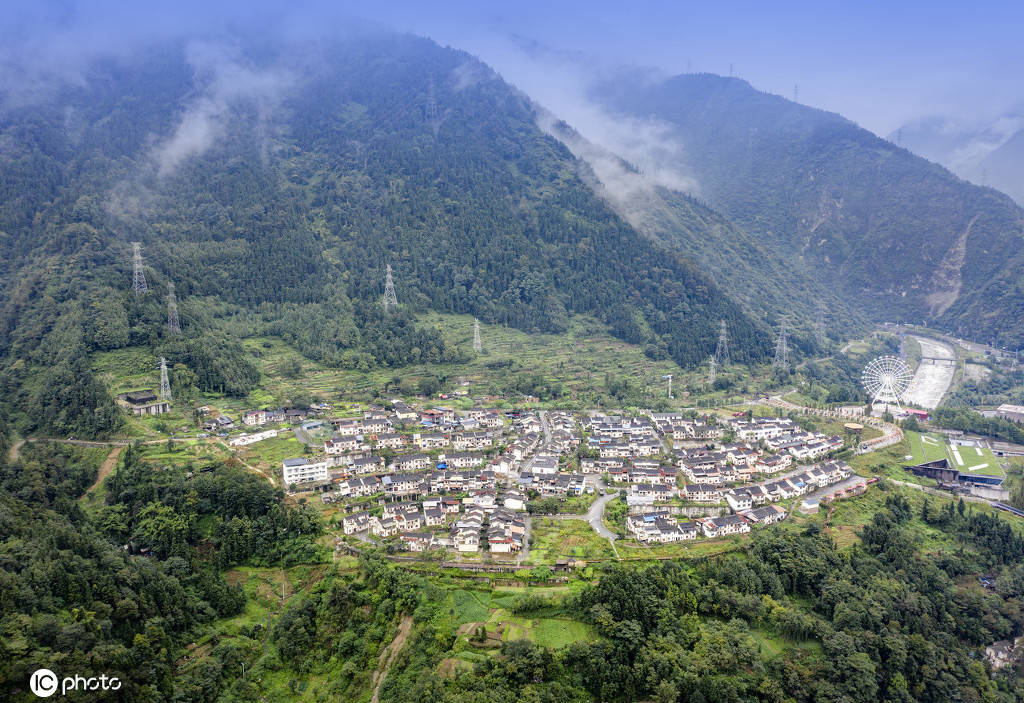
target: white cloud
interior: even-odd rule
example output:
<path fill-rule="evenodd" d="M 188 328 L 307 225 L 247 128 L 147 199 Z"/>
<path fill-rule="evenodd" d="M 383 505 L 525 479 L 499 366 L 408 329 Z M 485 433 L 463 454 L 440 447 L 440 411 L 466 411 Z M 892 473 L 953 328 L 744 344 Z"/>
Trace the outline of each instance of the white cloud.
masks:
<path fill-rule="evenodd" d="M 294 78 L 288 71 L 278 68 L 260 70 L 245 64 L 236 51 L 220 44 L 194 43 L 189 45 L 186 54 L 189 63 L 195 71 L 196 82 L 201 88 L 199 95 L 188 103 L 172 134 L 155 145 L 153 152 L 158 174 L 162 177 L 170 175 L 186 160 L 203 154 L 225 135 L 231 126 L 234 109 L 240 106 L 253 106 L 257 111 L 258 129 L 261 134 Z"/>

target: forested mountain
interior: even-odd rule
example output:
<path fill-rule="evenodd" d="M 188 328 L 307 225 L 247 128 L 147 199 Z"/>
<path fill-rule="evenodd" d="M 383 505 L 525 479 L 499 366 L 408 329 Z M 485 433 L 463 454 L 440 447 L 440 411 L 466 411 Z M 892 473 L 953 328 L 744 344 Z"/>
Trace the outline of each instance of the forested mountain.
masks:
<path fill-rule="evenodd" d="M 7 105 L 0 117 L 0 239 L 2 396 L 24 411 L 22 424 L 64 432 L 104 432 L 118 423 L 105 390 L 92 380 L 85 360 L 92 351 L 147 343 L 174 363 L 187 359 L 206 389 L 245 393 L 255 381 L 239 352 L 236 325 L 224 336 L 222 321 L 232 318 L 287 339 L 313 359 L 350 367 L 448 360 L 458 356 L 434 331 L 417 326 L 413 313 L 428 309 L 465 313 L 528 330 L 558 332 L 572 313 L 591 313 L 608 323 L 615 335 L 686 366 L 699 363 L 713 350 L 718 319 L 726 319 L 735 341 L 734 360 L 764 360 L 770 343 L 766 325 L 752 320 L 678 252 L 640 235 L 601 201 L 581 179 L 572 153 L 537 127 L 533 105 L 471 56 L 410 36 L 380 34 L 321 44 L 281 45 L 249 52 L 241 45 L 172 44 L 90 67 L 85 81 L 28 106 Z M 176 284 L 185 340 L 168 341 L 162 326 L 167 284 Z M 142 241 L 151 293 L 137 298 L 131 294 L 130 241 Z M 386 315 L 380 304 L 386 263 L 393 265 L 401 311 Z"/>
<path fill-rule="evenodd" d="M 697 198 L 654 181 L 636 167 L 601 146 L 586 139 L 565 122 L 543 112 L 540 124 L 569 148 L 586 165 L 580 172 L 587 183 L 640 232 L 669 247 L 684 253 L 722 288 L 731 294 L 753 316 L 775 325 L 783 314 L 789 317 L 793 343 L 810 354 L 820 350 L 813 340 L 813 326 L 820 304 L 826 311 L 826 328 L 838 337 L 866 323 L 863 313 L 856 305 L 785 255 L 775 242 L 764 241 L 744 230 Z"/>
<path fill-rule="evenodd" d="M 999 189 L 1011 196 L 1019 204 L 1024 204 L 1024 129 L 1016 132 L 1006 141 L 987 155 L 979 163 L 973 175 L 983 183 Z"/>
<path fill-rule="evenodd" d="M 975 183 L 993 187 L 1011 196 L 1019 205 L 1024 205 L 1024 128 L 1024 117 L 1019 110 L 1011 110 L 988 123 L 979 125 L 962 124 L 959 120 L 934 116 L 910 121 L 889 135 L 889 139 L 923 157 L 945 166 L 958 175 Z"/>
<path fill-rule="evenodd" d="M 1012 344 L 1024 337 L 1021 243 L 1024 239 L 1024 212 L 1002 193 L 964 183 L 942 168 L 872 135 L 844 118 L 758 91 L 742 80 L 711 75 L 683 75 L 662 81 L 640 80 L 633 76 L 599 84 L 590 95 L 617 116 L 656 120 L 670 127 L 669 134 L 685 148 L 684 164 L 698 184 L 700 195 L 767 247 L 779 250 L 788 264 L 812 273 L 877 318 L 927 319 L 944 328 Z"/>

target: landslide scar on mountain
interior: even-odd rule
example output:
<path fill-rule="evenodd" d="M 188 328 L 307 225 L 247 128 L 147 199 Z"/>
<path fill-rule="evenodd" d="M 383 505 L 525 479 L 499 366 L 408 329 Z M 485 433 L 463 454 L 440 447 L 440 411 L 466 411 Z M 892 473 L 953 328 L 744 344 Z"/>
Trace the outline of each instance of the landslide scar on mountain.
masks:
<path fill-rule="evenodd" d="M 932 315 L 941 315 L 953 304 L 959 295 L 962 284 L 961 270 L 965 259 L 966 249 L 966 243 L 978 215 L 975 215 L 953 243 L 935 271 L 933 288 L 931 293 L 926 297 L 926 301 L 930 308 Z"/>

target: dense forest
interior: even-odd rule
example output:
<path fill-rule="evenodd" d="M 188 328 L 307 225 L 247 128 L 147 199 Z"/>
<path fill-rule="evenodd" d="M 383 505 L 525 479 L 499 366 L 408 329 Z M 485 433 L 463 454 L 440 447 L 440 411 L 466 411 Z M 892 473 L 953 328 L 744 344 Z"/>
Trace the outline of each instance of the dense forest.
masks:
<path fill-rule="evenodd" d="M 565 610 L 594 625 L 600 637 L 553 652 L 526 641 L 506 642 L 498 655 L 464 673 L 445 678 L 432 672 L 453 642 L 443 629 L 444 612 L 418 630 L 382 688 L 381 701 L 655 700 L 659 703 L 737 701 L 873 702 L 884 701 L 1018 700 L 1024 693 L 1024 682 L 1011 671 L 992 679 L 977 653 L 994 640 L 1021 634 L 1023 625 L 1024 569 L 1019 562 L 1024 540 L 1000 518 L 973 513 L 948 501 L 942 509 L 925 503 L 919 515 L 897 495 L 864 527 L 861 544 L 845 552 L 813 528 L 800 533 L 762 530 L 743 553 L 690 564 L 668 562 L 647 568 L 610 567 L 598 581 L 564 603 Z M 927 553 L 910 523 L 916 519 L 943 530 L 968 549 Z M 768 657 L 753 631 L 773 633 L 797 644 L 780 657 Z M 964 577 L 983 570 L 998 574 L 996 590 L 988 592 Z M 523 603 L 519 612 L 540 612 L 553 606 L 543 598 Z"/>
<path fill-rule="evenodd" d="M 114 675 L 124 683 L 117 699 L 138 701 L 207 700 L 190 677 L 179 677 L 176 664 L 184 644 L 214 620 L 238 614 L 245 608 L 245 594 L 225 581 L 222 569 L 237 564 L 286 564 L 323 559 L 312 541 L 323 530 L 317 512 L 283 506 L 282 494 L 248 472 L 222 465 L 154 471 L 153 465 L 139 462 L 136 448 L 125 449 L 119 470 L 109 481 L 105 505 L 97 515 L 85 512 L 77 500 L 95 480 L 97 466 L 84 460 L 80 449 L 59 445 L 27 443 L 15 462 L 7 463 L 6 428 L 0 426 L 0 591 L 0 699 L 28 701 L 28 674 L 41 667 L 87 676 Z M 228 657 L 229 644 L 219 654 Z"/>
<path fill-rule="evenodd" d="M 759 91 L 741 79 L 696 73 L 655 80 L 629 72 L 595 86 L 590 97 L 619 117 L 650 120 L 669 127 L 667 135 L 685 145 L 685 156 L 672 166 L 688 173 L 700 186 L 701 196 L 742 230 L 798 270 L 850 300 L 875 320 L 930 320 L 935 327 L 1013 347 L 1023 338 L 1024 286 L 1021 243 L 1024 238 L 1024 211 L 1003 193 L 966 183 L 940 166 L 924 160 L 841 117 Z"/>
<path fill-rule="evenodd" d="M 0 260 L 0 386 L 7 410 L 23 431 L 104 434 L 118 428 L 112 403 L 88 369 L 91 352 L 141 344 L 194 371 L 197 387 L 244 396 L 259 379 L 239 356 L 237 319 L 249 320 L 251 332 L 281 336 L 310 358 L 348 369 L 458 360 L 436 331 L 416 323 L 416 314 L 429 309 L 462 313 L 529 331 L 561 332 L 570 314 L 592 313 L 623 340 L 642 345 L 649 355 L 693 367 L 713 352 L 718 320 L 726 320 L 734 340 L 733 361 L 761 362 L 770 351 L 770 329 L 748 315 L 679 252 L 637 233 L 585 185 L 572 153 L 537 127 L 533 105 L 471 56 L 413 37 L 384 34 L 321 45 L 285 46 L 254 52 L 166 44 L 126 60 L 92 65 L 87 86 L 68 86 L 47 102 L 0 111 Z M 221 136 L 205 150 L 177 147 L 185 125 L 206 118 Z M 150 293 L 131 295 L 131 241 L 141 241 Z M 170 339 L 164 323 L 168 285 L 175 284 L 184 339 Z M 381 305 L 385 264 L 393 267 L 400 309 L 386 314 Z M 231 125 L 203 113 L 205 101 L 222 101 Z M 249 80 L 237 92 L 224 86 L 227 75 Z"/>
<path fill-rule="evenodd" d="M 520 592 L 506 606 L 519 616 L 569 618 L 589 625 L 594 635 L 555 649 L 514 638 L 474 656 L 474 666 L 446 668 L 441 664 L 462 650 L 445 580 L 403 569 L 372 549 L 363 551 L 353 572 L 327 568 L 323 578 L 290 599 L 268 629 L 259 621 L 212 640 L 198 657 L 184 657 L 185 645 L 224 619 L 236 618 L 247 609 L 247 595 L 223 576 L 232 566 L 283 567 L 330 562 L 316 541 L 324 529 L 317 512 L 306 505 L 285 506 L 281 492 L 246 470 L 221 464 L 168 467 L 149 461 L 139 445 L 123 449 L 117 472 L 105 481 L 102 504 L 86 510 L 78 499 L 96 479 L 96 465 L 80 448 L 42 443 L 26 443 L 15 460 L 8 462 L 7 428 L 0 435 L 0 697 L 28 701 L 27 675 L 39 667 L 121 678 L 125 699 L 155 701 L 255 701 L 271 696 L 324 696 L 356 701 L 369 697 L 378 655 L 402 625 L 412 630 L 379 689 L 380 701 L 636 701 L 699 703 L 755 701 L 864 702 L 1013 701 L 1024 695 L 1024 681 L 1013 666 L 993 675 L 979 655 L 987 644 L 1024 633 L 1024 537 L 1003 518 L 948 499 L 911 503 L 894 492 L 863 526 L 854 545 L 840 549 L 814 522 L 802 528 L 760 530 L 740 549 L 710 559 L 599 566 L 581 587 L 558 597 Z M 977 584 L 976 574 L 993 575 L 991 590 Z"/>

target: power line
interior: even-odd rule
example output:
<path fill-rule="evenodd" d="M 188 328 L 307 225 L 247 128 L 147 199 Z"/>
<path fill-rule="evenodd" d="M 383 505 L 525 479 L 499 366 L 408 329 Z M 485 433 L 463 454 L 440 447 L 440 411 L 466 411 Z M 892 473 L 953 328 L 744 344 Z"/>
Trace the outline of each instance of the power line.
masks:
<path fill-rule="evenodd" d="M 781 317 L 779 331 L 776 340 L 775 354 L 772 365 L 773 369 L 777 371 L 787 371 L 789 367 L 787 333 L 787 322 L 785 317 Z"/>
<path fill-rule="evenodd" d="M 160 399 L 170 402 L 172 399 L 171 391 L 167 367 L 165 358 L 161 356 L 160 363 L 160 370 L 161 374 L 160 385 Z"/>
<path fill-rule="evenodd" d="M 169 335 L 177 335 L 181 333 L 179 317 L 175 293 L 175 288 L 173 282 L 168 282 L 168 294 L 167 298 L 168 304 L 168 315 L 167 330 Z"/>
<path fill-rule="evenodd" d="M 714 357 L 718 367 L 723 368 L 730 364 L 730 357 L 728 343 L 728 336 L 725 320 L 720 320 L 720 331 L 718 341 Z"/>
<path fill-rule="evenodd" d="M 396 308 L 398 304 L 394 285 L 391 265 L 387 263 L 386 270 L 385 289 L 383 297 L 383 304 L 386 311 Z"/>
<path fill-rule="evenodd" d="M 147 284 L 144 273 L 141 251 L 141 244 L 138 242 L 132 242 L 133 252 L 133 291 L 137 296 L 148 292 Z"/>
<path fill-rule="evenodd" d="M 709 367 L 707 380 L 709 388 L 713 388 L 717 378 L 717 370 L 718 364 L 714 356 L 710 356 L 708 360 L 708 365 Z"/>
<path fill-rule="evenodd" d="M 825 328 L 825 308 L 823 303 L 819 302 L 818 304 L 814 328 L 815 339 L 819 346 L 823 347 L 827 344 L 827 340 Z"/>
<path fill-rule="evenodd" d="M 430 125 L 435 136 L 437 136 L 440 128 L 440 121 L 435 92 L 434 79 L 432 74 L 429 78 L 427 99 L 426 108 L 426 114 L 427 120 Z"/>

